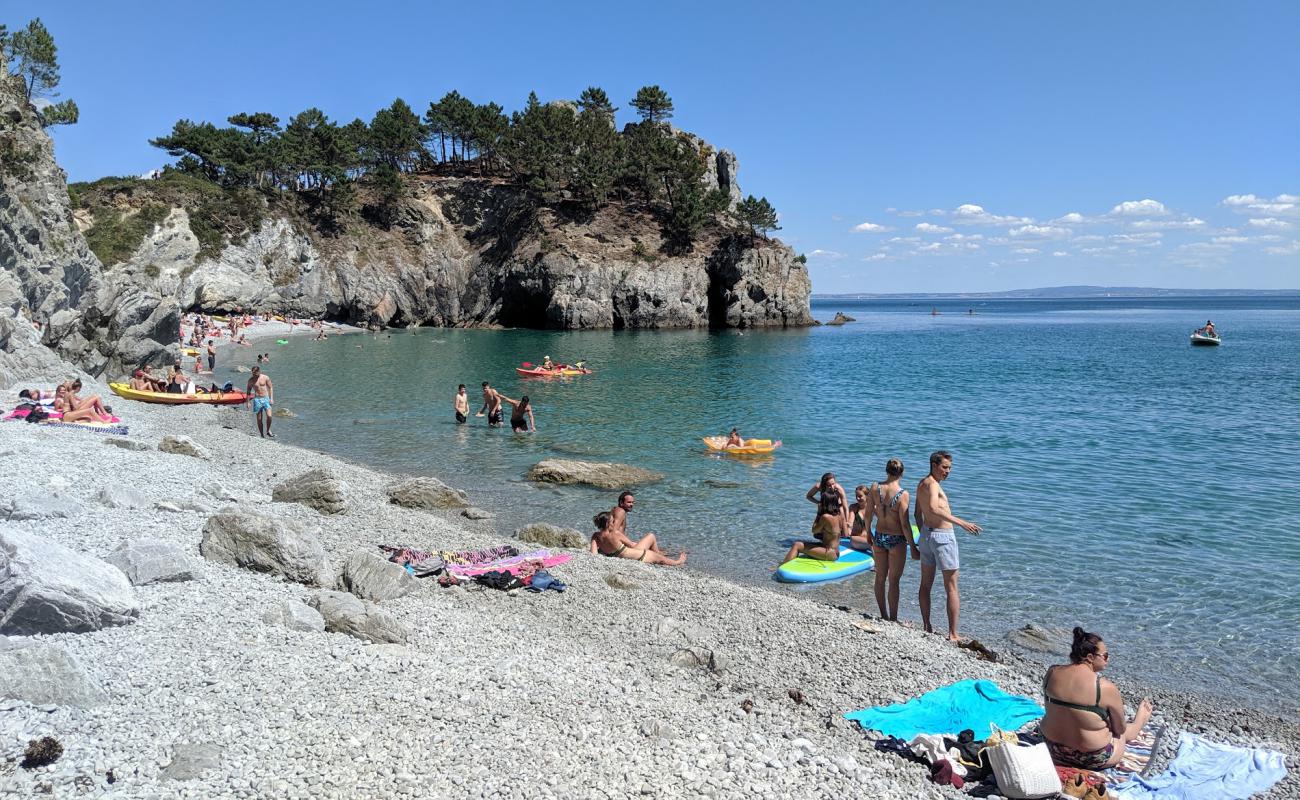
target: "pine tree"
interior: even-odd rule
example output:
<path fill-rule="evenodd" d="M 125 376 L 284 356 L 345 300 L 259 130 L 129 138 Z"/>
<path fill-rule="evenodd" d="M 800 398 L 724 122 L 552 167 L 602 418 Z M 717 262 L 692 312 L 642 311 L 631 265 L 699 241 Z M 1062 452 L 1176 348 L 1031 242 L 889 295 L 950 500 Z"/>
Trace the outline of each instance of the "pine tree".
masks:
<path fill-rule="evenodd" d="M 631 103 L 643 120 L 653 123 L 658 123 L 671 118 L 674 108 L 671 99 L 664 90 L 656 85 L 639 88 Z"/>
<path fill-rule="evenodd" d="M 0 46 L 12 72 L 22 80 L 25 98 L 29 101 L 58 97 L 57 88 L 61 80 L 57 57 L 57 48 L 51 35 L 39 18 L 35 18 L 23 29 L 10 34 L 4 26 L 0 24 Z M 62 102 L 49 104 L 41 112 L 40 117 L 44 127 L 78 122 L 79 110 L 75 102 L 67 100 Z"/>
<path fill-rule="evenodd" d="M 597 112 L 606 116 L 612 127 L 614 115 L 617 109 L 612 104 L 608 96 L 604 90 L 594 85 L 584 90 L 577 101 L 577 105 L 582 112 Z"/>
<path fill-rule="evenodd" d="M 738 204 L 736 213 L 740 220 L 750 227 L 752 236 L 756 237 L 761 234 L 766 240 L 768 230 L 780 230 L 776 211 L 765 197 L 756 199 L 753 195 L 749 195 Z"/>

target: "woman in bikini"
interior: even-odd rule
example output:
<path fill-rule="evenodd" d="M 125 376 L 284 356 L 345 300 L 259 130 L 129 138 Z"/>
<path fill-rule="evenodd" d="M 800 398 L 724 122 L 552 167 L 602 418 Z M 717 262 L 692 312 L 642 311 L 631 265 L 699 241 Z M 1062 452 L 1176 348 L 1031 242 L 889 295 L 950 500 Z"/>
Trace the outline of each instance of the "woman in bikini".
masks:
<path fill-rule="evenodd" d="M 825 561 L 836 561 L 839 556 L 839 540 L 848 534 L 847 512 L 841 500 L 842 492 L 826 490 L 821 493 L 817 517 L 812 526 L 812 533 L 818 537 L 818 541 L 798 541 L 794 543 L 781 563 L 785 564 L 801 555 Z"/>
<path fill-rule="evenodd" d="M 844 489 L 837 481 L 833 472 L 823 473 L 821 480 L 810 488 L 806 494 L 806 499 L 813 503 L 820 504 L 821 499 L 828 494 L 837 495 L 839 500 L 844 529 L 850 531 L 849 504 Z"/>
<path fill-rule="evenodd" d="M 624 533 L 610 529 L 611 513 L 606 511 L 598 514 L 592 519 L 597 531 L 591 535 L 590 551 L 593 555 L 597 554 L 615 558 L 625 558 L 653 564 L 661 564 L 669 566 L 678 566 L 686 562 L 687 555 L 684 551 L 676 558 L 671 558 L 658 551 L 638 547 Z"/>
<path fill-rule="evenodd" d="M 76 407 L 75 398 L 70 384 L 66 384 L 58 387 L 55 398 L 55 410 L 61 412 L 61 421 L 66 423 L 77 422 L 106 422 L 113 418 L 106 413 L 100 413 L 96 408 L 89 404 L 80 408 Z"/>
<path fill-rule="evenodd" d="M 914 559 L 919 559 L 920 555 L 912 536 L 909 514 L 909 493 L 899 485 L 905 468 L 899 459 L 890 459 L 885 466 L 886 482 L 873 484 L 865 493 L 868 506 L 865 512 L 864 535 L 869 535 L 875 567 L 874 593 L 882 619 L 897 621 L 901 578 L 907 562 L 909 544 Z M 888 586 L 888 596 L 886 604 L 886 582 Z"/>
<path fill-rule="evenodd" d="M 1142 699 L 1133 722 L 1126 726 L 1123 699 L 1115 684 L 1099 675 L 1109 663 L 1109 649 L 1101 637 L 1077 627 L 1073 631 L 1073 642 L 1070 654 L 1070 664 L 1051 666 L 1045 676 L 1043 688 L 1046 712 L 1040 727 L 1054 763 L 1079 769 L 1100 770 L 1115 765 L 1122 759 L 1128 741 L 1135 739 L 1152 714 L 1150 699 Z"/>

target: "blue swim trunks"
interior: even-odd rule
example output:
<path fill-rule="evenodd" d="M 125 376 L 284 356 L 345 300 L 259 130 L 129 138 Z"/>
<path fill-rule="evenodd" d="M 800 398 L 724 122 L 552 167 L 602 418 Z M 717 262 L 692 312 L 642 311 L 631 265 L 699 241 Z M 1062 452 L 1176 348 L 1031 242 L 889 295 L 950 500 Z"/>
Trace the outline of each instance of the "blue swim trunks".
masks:
<path fill-rule="evenodd" d="M 253 401 L 252 411 L 256 414 L 264 411 L 270 414 L 271 408 L 271 403 L 269 397 L 255 397 Z"/>

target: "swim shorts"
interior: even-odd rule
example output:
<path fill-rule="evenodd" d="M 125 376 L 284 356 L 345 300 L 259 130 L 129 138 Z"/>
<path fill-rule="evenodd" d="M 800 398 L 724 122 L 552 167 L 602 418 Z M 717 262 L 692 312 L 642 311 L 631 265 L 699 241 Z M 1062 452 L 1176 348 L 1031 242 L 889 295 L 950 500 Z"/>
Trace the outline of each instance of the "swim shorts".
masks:
<path fill-rule="evenodd" d="M 253 400 L 253 404 L 252 409 L 254 414 L 256 414 L 264 411 L 270 414 L 271 408 L 271 403 L 268 397 L 255 397 Z"/>
<path fill-rule="evenodd" d="M 513 418 L 511 424 L 513 432 L 527 432 L 528 426 L 526 420 L 515 420 Z"/>
<path fill-rule="evenodd" d="M 958 570 L 959 566 L 958 547 L 955 530 L 951 528 L 938 529 L 922 528 L 922 535 L 918 547 L 923 565 L 934 566 L 943 571 Z"/>
<path fill-rule="evenodd" d="M 466 415 L 461 412 L 457 411 L 455 413 L 456 422 L 461 424 L 466 423 L 467 419 Z"/>
<path fill-rule="evenodd" d="M 488 425 L 500 425 L 502 422 L 502 413 L 500 409 L 489 413 L 488 420 Z"/>

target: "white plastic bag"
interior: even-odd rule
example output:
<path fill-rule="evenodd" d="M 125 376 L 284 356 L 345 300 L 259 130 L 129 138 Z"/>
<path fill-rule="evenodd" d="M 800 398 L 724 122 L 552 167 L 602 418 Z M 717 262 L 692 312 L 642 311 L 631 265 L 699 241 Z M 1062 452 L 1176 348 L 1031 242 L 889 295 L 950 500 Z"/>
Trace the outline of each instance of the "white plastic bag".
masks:
<path fill-rule="evenodd" d="M 1020 744 L 1014 734 L 1002 731 L 995 725 L 991 725 L 993 733 L 984 751 L 998 783 L 999 792 L 1007 797 L 1019 800 L 1053 797 L 1063 789 L 1045 742 L 1030 746 Z"/>

